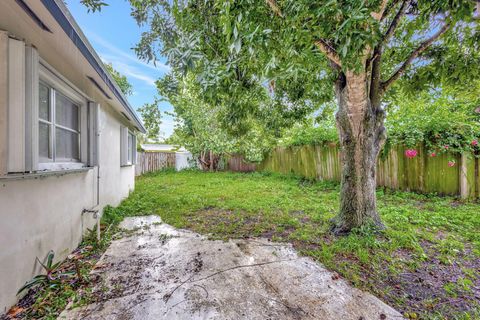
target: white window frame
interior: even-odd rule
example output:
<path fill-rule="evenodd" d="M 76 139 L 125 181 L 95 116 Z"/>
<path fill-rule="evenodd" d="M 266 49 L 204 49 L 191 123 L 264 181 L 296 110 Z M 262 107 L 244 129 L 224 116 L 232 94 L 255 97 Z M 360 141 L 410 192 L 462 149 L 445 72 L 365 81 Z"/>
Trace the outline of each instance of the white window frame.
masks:
<path fill-rule="evenodd" d="M 50 130 L 49 141 L 49 146 L 51 154 L 51 158 L 41 158 L 39 155 L 39 163 L 49 163 L 72 162 L 80 162 L 81 136 L 81 107 L 77 103 L 72 101 L 68 97 L 64 97 L 69 100 L 74 104 L 77 109 L 78 125 L 77 129 L 68 128 L 58 123 L 56 117 L 57 98 L 57 94 L 65 96 L 63 93 L 40 81 L 40 84 L 49 89 L 49 119 L 51 120 L 46 120 L 39 117 L 38 121 L 43 124 L 48 125 Z M 76 134 L 78 138 L 78 159 L 68 159 L 62 158 L 62 161 L 57 160 L 56 139 L 56 129 L 60 129 Z"/>
<path fill-rule="evenodd" d="M 0 30 L 0 64 L 5 70 L 0 76 L 0 81 L 6 84 L 0 87 L 0 178 L 10 179 L 25 178 L 29 176 L 35 177 L 44 175 L 83 171 L 99 165 L 99 139 L 100 129 L 99 125 L 100 105 L 83 92 L 40 57 L 36 48 Z M 80 111 L 79 124 L 79 161 L 68 161 L 56 162 L 40 160 L 39 143 L 39 86 L 41 82 L 60 93 L 78 106 Z M 54 121 L 51 116 L 49 121 Z M 53 108 L 49 112 L 54 113 Z M 53 129 L 51 135 L 55 134 Z"/>
<path fill-rule="evenodd" d="M 38 171 L 55 171 L 75 169 L 79 169 L 87 166 L 88 158 L 88 115 L 87 111 L 88 103 L 87 99 L 79 92 L 73 88 L 61 78 L 62 77 L 43 61 L 39 63 L 39 83 L 43 83 L 50 88 L 50 112 L 51 122 L 53 123 L 50 135 L 51 140 L 53 136 L 53 141 L 49 141 L 52 148 L 52 160 L 41 159 L 38 156 Z M 54 116 L 55 108 L 55 93 L 57 92 L 61 94 L 78 106 L 79 110 L 79 130 L 75 132 L 79 134 L 79 159 L 70 161 L 63 159 L 60 161 L 55 161 L 55 128 L 57 127 L 71 131 L 76 131 L 56 124 Z M 38 117 L 38 122 L 45 122 L 42 120 Z M 36 108 L 39 108 L 39 104 L 37 104 Z M 38 137 L 36 141 L 38 142 Z"/>
<path fill-rule="evenodd" d="M 120 146 L 121 158 L 120 156 L 121 163 L 120 163 L 122 167 L 136 165 L 136 138 L 135 134 L 126 127 L 121 125 L 120 132 Z"/>

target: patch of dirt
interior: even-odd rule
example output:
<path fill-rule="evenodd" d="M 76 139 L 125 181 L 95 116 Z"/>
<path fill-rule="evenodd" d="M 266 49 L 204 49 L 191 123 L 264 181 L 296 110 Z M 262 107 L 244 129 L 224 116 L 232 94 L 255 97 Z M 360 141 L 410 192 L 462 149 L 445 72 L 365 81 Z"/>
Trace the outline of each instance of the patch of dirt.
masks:
<path fill-rule="evenodd" d="M 211 207 L 205 207 L 204 209 L 197 211 L 190 216 L 187 228 L 203 234 L 210 233 L 214 235 L 227 235 L 232 238 L 249 238 L 253 236 L 266 238 L 272 240 L 288 241 L 290 235 L 297 230 L 297 226 L 287 225 L 280 228 L 276 225 L 267 222 L 262 212 L 254 213 L 243 211 L 237 211 Z M 289 212 L 295 217 L 301 226 L 308 225 L 321 226 L 316 222 L 302 210 Z"/>
<path fill-rule="evenodd" d="M 292 226 L 287 226 L 281 229 L 281 231 L 274 229 L 267 231 L 262 232 L 259 236 L 263 238 L 265 238 L 271 241 L 276 239 L 282 241 L 288 241 L 290 234 L 291 234 L 296 231 L 296 228 Z"/>
<path fill-rule="evenodd" d="M 458 254 L 455 260 L 450 264 L 442 263 L 438 250 L 430 243 L 425 241 L 421 244 L 429 258 L 412 271 L 407 269 L 395 276 L 377 283 L 382 291 L 387 292 L 384 298 L 385 301 L 413 318 L 428 311 L 437 312 L 447 319 L 454 319 L 458 314 L 479 312 L 480 304 L 480 259 L 474 257 L 470 248 L 466 249 Z M 403 251 L 398 253 L 406 260 L 416 260 L 409 251 Z M 466 273 L 467 269 L 471 271 Z"/>
<path fill-rule="evenodd" d="M 265 225 L 262 213 L 255 214 L 244 211 L 236 211 L 211 207 L 207 207 L 191 214 L 188 220 L 188 229 L 190 229 L 205 234 L 210 233 L 214 235 L 219 234 L 227 234 L 233 238 L 249 238 L 254 232 L 256 226 Z"/>
<path fill-rule="evenodd" d="M 267 223 L 262 213 L 251 213 L 244 211 L 236 211 L 212 207 L 206 207 L 203 209 L 195 212 L 189 219 L 188 229 L 201 233 L 231 238 L 240 238 L 244 239 L 251 238 L 253 233 L 257 237 L 261 237 L 273 241 L 287 241 L 292 243 L 296 249 L 300 251 L 306 250 L 315 250 L 323 243 L 331 243 L 332 239 L 327 235 L 321 239 L 317 239 L 312 243 L 301 241 L 291 240 L 290 235 L 296 231 L 297 227 L 290 225 L 280 227 L 277 225 Z M 295 216 L 301 228 L 306 225 L 311 225 L 315 227 L 320 227 L 320 223 L 316 222 L 302 210 L 288 212 L 292 215 Z M 230 226 L 235 225 L 235 228 L 226 229 L 222 226 Z M 254 230 L 260 230 L 256 234 Z"/>
<path fill-rule="evenodd" d="M 469 319 L 476 319 L 480 313 L 480 258 L 474 258 L 471 249 L 467 249 L 457 256 L 456 260 L 451 264 L 445 264 L 441 262 L 439 255 L 432 244 L 424 242 L 424 248 L 429 258 L 414 269 L 410 269 L 406 266 L 397 275 L 390 270 L 390 265 L 386 263 L 377 268 L 371 264 L 364 264 L 353 255 L 339 254 L 334 259 L 336 264 L 355 265 L 359 272 L 359 277 L 356 281 L 358 286 L 371 292 L 402 313 L 408 319 L 430 319 L 428 315 L 436 314 L 441 315 L 441 319 L 459 319 L 459 315 L 466 313 L 471 315 Z M 411 251 L 402 249 L 392 253 L 406 263 L 419 260 Z M 302 252 L 318 248 L 317 244 L 307 244 L 296 241 L 293 245 Z M 465 278 L 468 285 L 462 286 Z"/>
<path fill-rule="evenodd" d="M 203 267 L 203 262 L 200 251 L 199 253 L 198 251 L 195 256 L 192 260 L 188 262 L 187 266 L 186 271 L 190 271 L 194 273 L 197 273 L 201 271 Z"/>
<path fill-rule="evenodd" d="M 456 208 L 461 206 L 465 203 L 464 202 L 458 201 L 452 201 L 450 204 L 450 205 L 452 208 Z"/>

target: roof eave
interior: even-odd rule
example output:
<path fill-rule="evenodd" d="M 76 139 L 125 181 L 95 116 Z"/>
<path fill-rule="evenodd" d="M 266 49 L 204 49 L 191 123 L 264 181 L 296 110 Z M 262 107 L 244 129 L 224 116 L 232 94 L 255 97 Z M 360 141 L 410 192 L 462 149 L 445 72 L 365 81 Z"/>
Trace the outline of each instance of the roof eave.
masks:
<path fill-rule="evenodd" d="M 61 27 L 70 39 L 100 77 L 105 84 L 116 97 L 124 109 L 133 119 L 133 121 L 139 131 L 143 133 L 147 133 L 145 127 L 133 108 L 128 101 L 117 84 L 106 69 L 102 61 L 85 36 L 65 5 L 62 0 L 41 0 L 43 4 Z"/>

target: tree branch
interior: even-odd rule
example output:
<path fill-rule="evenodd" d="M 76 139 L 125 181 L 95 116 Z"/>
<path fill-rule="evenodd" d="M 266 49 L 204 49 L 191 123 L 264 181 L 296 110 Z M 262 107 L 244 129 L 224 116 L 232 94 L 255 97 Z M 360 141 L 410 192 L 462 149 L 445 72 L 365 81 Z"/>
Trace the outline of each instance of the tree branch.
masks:
<path fill-rule="evenodd" d="M 388 42 L 393 35 L 400 22 L 401 18 L 405 15 L 408 4 L 410 0 L 403 0 L 401 5 L 395 16 L 391 22 L 386 32 L 382 37 L 376 46 L 373 52 L 373 55 L 367 62 L 366 68 L 368 69 L 372 63 L 371 75 L 370 88 L 370 99 L 374 108 L 379 107 L 381 99 L 382 94 L 381 81 L 381 68 L 383 49 L 383 45 Z M 392 3 L 392 7 L 387 8 L 390 10 L 399 2 L 396 3 Z"/>
<path fill-rule="evenodd" d="M 331 46 L 324 40 L 323 39 L 319 39 L 319 40 L 314 41 L 315 46 L 320 49 L 320 51 L 324 53 L 327 57 L 329 59 L 334 63 L 339 66 L 341 66 L 341 61 L 339 56 L 335 49 Z M 284 17 L 282 13 L 275 0 L 265 0 L 268 5 L 274 13 L 275 14 L 280 17 Z"/>
<path fill-rule="evenodd" d="M 381 50 L 382 49 L 377 46 L 374 51 L 372 59 L 369 63 L 372 63 L 371 77 L 370 82 L 369 95 L 372 107 L 375 109 L 379 107 L 382 93 L 381 86 L 381 61 L 382 57 Z M 367 63 L 367 69 L 369 66 Z"/>
<path fill-rule="evenodd" d="M 414 50 L 404 62 L 393 74 L 388 80 L 382 83 L 382 90 L 384 91 L 388 89 L 406 70 L 411 64 L 415 58 L 416 58 L 432 45 L 431 44 L 435 41 L 447 31 L 450 27 L 450 23 L 445 23 L 436 33 L 426 40 L 421 43 L 419 47 Z"/>
<path fill-rule="evenodd" d="M 388 42 L 389 40 L 393 35 L 399 24 L 402 17 L 405 16 L 407 7 L 408 7 L 409 0 L 403 0 L 399 10 L 393 19 L 389 27 L 384 35 L 381 40 L 380 45 L 384 45 L 383 44 Z"/>
<path fill-rule="evenodd" d="M 325 40 L 321 39 L 314 41 L 314 44 L 318 47 L 320 51 L 324 53 L 327 57 L 329 59 L 334 63 L 340 67 L 341 67 L 341 61 L 340 57 L 334 48 L 329 45 Z"/>
<path fill-rule="evenodd" d="M 381 21 L 382 21 L 386 18 L 387 18 L 390 13 L 391 10 L 398 4 L 400 0 L 394 0 L 386 7 L 380 20 Z"/>
<path fill-rule="evenodd" d="M 381 7 L 380 5 L 380 10 L 377 12 L 372 12 L 371 14 L 373 18 L 380 21 L 382 18 L 384 13 L 387 6 L 388 0 L 382 0 Z"/>

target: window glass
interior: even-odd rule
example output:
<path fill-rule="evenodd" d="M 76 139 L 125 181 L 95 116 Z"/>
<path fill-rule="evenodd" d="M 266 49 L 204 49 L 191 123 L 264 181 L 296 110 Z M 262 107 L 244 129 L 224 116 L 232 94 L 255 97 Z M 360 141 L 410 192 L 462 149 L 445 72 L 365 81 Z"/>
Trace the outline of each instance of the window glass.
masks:
<path fill-rule="evenodd" d="M 40 159 L 47 160 L 45 159 L 50 159 L 52 158 L 51 154 L 50 143 L 50 125 L 42 122 L 40 122 L 39 125 L 39 153 Z"/>
<path fill-rule="evenodd" d="M 60 93 L 56 92 L 55 97 L 55 123 L 62 126 L 78 131 L 78 127 L 79 121 L 78 117 L 79 115 L 79 111 L 78 106 L 71 101 Z"/>
<path fill-rule="evenodd" d="M 80 160 L 80 122 L 79 115 L 80 107 L 65 96 L 43 83 L 39 83 L 39 157 L 42 162 L 75 162 Z M 50 99 L 52 92 L 53 92 L 55 99 Z"/>
<path fill-rule="evenodd" d="M 50 92 L 48 87 L 41 83 L 40 82 L 39 89 L 39 118 L 48 121 L 50 121 Z"/>
<path fill-rule="evenodd" d="M 78 133 L 76 133 L 60 128 L 56 128 L 56 134 L 55 138 L 56 142 L 55 144 L 56 148 L 56 160 L 79 160 L 79 137 Z"/>

